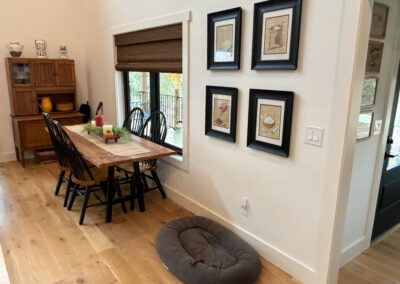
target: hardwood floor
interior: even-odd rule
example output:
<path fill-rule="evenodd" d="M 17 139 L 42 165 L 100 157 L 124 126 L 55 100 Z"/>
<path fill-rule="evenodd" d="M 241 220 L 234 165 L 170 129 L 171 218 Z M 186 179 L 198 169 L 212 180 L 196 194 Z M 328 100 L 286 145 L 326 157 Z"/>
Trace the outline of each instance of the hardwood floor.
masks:
<path fill-rule="evenodd" d="M 391 284 L 400 283 L 400 225 L 397 229 L 377 241 L 367 250 L 340 269 L 338 284 Z"/>
<path fill-rule="evenodd" d="M 79 211 L 82 200 L 77 198 L 72 211 L 67 211 L 62 205 L 64 186 L 59 196 L 53 196 L 58 170 L 55 164 L 40 165 L 29 162 L 24 170 L 17 162 L 0 164 L 0 242 L 11 283 L 182 283 L 165 269 L 159 259 L 154 244 L 155 236 L 163 224 L 177 218 L 192 215 L 191 213 L 169 199 L 163 200 L 157 190 L 145 194 L 146 212 L 131 211 L 124 215 L 119 205 L 114 207 L 113 223 L 104 224 L 104 207 L 87 208 L 84 226 L 78 226 Z M 296 284 L 300 283 L 289 275 L 262 258 L 263 270 L 258 283 L 285 284 Z"/>

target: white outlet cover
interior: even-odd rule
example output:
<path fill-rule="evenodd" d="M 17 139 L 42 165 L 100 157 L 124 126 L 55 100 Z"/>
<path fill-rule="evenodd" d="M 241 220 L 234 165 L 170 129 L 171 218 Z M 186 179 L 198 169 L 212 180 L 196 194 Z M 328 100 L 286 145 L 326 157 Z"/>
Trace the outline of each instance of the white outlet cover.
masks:
<path fill-rule="evenodd" d="M 381 131 L 383 122 L 380 118 L 380 120 L 375 120 L 374 130 L 373 135 L 379 135 Z"/>

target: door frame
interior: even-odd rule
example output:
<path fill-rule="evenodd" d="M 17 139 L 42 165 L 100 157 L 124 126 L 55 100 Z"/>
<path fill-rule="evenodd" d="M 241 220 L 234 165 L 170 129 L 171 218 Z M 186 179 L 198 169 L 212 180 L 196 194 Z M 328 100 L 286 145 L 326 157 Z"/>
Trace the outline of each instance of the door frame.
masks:
<path fill-rule="evenodd" d="M 341 167 L 340 172 L 340 181 L 338 191 L 330 253 L 326 282 L 330 284 L 337 283 L 339 270 L 341 266 L 342 240 L 349 196 L 349 192 L 354 155 L 355 139 L 354 135 L 361 103 L 361 96 L 359 95 L 362 89 L 362 81 L 364 77 L 366 57 L 366 50 L 369 40 L 369 27 L 367 31 L 365 27 L 371 24 L 373 0 L 360 0 L 360 17 L 358 25 L 358 30 L 356 52 L 354 59 L 353 74 L 351 85 L 351 95 L 349 109 L 349 113 L 347 119 L 346 133 L 344 141 Z M 364 234 L 366 243 L 359 247 L 359 254 L 370 246 L 374 220 L 381 177 L 383 164 L 383 156 L 386 149 L 386 138 L 388 134 L 388 123 L 386 123 L 390 117 L 392 109 L 392 104 L 396 80 L 392 80 L 388 89 L 390 93 L 386 96 L 385 107 L 381 132 L 379 140 L 377 157 L 375 165 L 373 184 L 371 192 L 366 227 Z M 389 77 L 397 77 L 398 64 L 400 60 L 400 30 L 398 30 L 393 42 L 392 62 L 392 66 L 390 66 Z M 399 26 L 400 22 L 400 16 L 398 16 L 396 25 Z"/>
<path fill-rule="evenodd" d="M 391 94 L 387 97 L 390 97 L 386 103 L 385 116 L 386 116 L 385 121 L 385 129 L 387 128 L 386 136 L 381 136 L 382 147 L 384 151 L 383 155 L 381 155 L 382 162 L 382 166 L 380 169 L 380 175 L 377 171 L 379 170 L 377 162 L 376 169 L 375 177 L 379 184 L 377 192 L 376 203 L 374 207 L 370 204 L 370 210 L 374 209 L 375 210 L 371 226 L 372 227 L 367 230 L 372 229 L 369 235 L 369 240 L 372 242 L 381 237 L 392 230 L 390 229 L 378 236 L 376 236 L 374 240 L 372 240 L 375 221 L 376 215 L 378 214 L 377 207 L 379 201 L 380 203 L 380 196 L 382 188 L 382 181 L 384 168 L 387 167 L 388 161 L 385 160 L 385 153 L 387 152 L 388 136 L 394 125 L 393 124 L 391 128 L 391 123 L 396 117 L 396 112 L 400 111 L 400 108 L 398 108 L 398 104 L 400 99 L 399 93 L 396 94 L 397 91 L 400 92 L 400 60 L 397 66 L 397 73 L 394 79 L 394 90 L 390 89 Z M 397 107 L 397 111 L 393 107 Z"/>

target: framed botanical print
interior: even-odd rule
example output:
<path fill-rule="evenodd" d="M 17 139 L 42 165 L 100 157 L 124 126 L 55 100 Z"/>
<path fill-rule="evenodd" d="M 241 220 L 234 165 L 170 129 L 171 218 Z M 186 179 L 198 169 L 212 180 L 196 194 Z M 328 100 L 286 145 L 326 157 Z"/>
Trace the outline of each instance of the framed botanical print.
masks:
<path fill-rule="evenodd" d="M 366 72 L 371 73 L 379 73 L 381 64 L 384 46 L 383 42 L 374 41 L 370 40 L 369 43 L 368 48 L 367 59 L 366 68 Z"/>
<path fill-rule="evenodd" d="M 208 14 L 207 47 L 208 52 L 207 69 L 212 70 L 236 70 L 240 69 L 241 39 L 241 24 L 242 10 L 241 7 Z"/>
<path fill-rule="evenodd" d="M 374 116 L 374 112 L 372 111 L 363 111 L 361 112 L 360 112 L 358 121 L 357 132 L 356 136 L 357 140 L 361 140 L 369 138 L 371 135 L 372 125 Z"/>
<path fill-rule="evenodd" d="M 277 155 L 285 157 L 289 157 L 291 128 L 294 94 L 293 92 L 281 91 L 250 89 L 248 124 L 247 146 L 256 149 L 271 153 Z"/>
<path fill-rule="evenodd" d="M 236 137 L 237 106 L 238 93 L 238 89 L 236 88 L 221 87 L 215 86 L 206 86 L 206 115 L 205 134 L 211 136 L 235 143 Z"/>
<path fill-rule="evenodd" d="M 375 104 L 376 96 L 378 81 L 378 77 L 365 77 L 363 83 L 363 87 L 362 96 L 361 107 L 367 107 L 371 106 Z"/>
<path fill-rule="evenodd" d="M 370 37 L 380 39 L 384 39 L 386 34 L 386 30 L 389 11 L 389 7 L 383 4 L 379 3 L 375 1 L 373 6 L 372 23 L 371 21 Z"/>
<path fill-rule="evenodd" d="M 252 69 L 259 70 L 263 69 L 288 70 L 293 70 L 297 69 L 298 51 L 299 46 L 302 0 L 271 0 L 254 4 L 253 41 L 252 58 Z"/>

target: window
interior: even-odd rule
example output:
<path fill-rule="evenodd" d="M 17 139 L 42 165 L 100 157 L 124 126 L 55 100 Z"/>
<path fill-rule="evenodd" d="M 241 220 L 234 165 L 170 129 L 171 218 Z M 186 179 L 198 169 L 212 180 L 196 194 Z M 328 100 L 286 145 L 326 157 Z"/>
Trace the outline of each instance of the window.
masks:
<path fill-rule="evenodd" d="M 178 73 L 146 72 L 130 72 L 124 72 L 125 94 L 125 110 L 126 116 L 132 108 L 137 107 L 142 108 L 145 114 L 145 120 L 153 111 L 162 111 L 166 117 L 168 130 L 165 142 L 165 146 L 169 147 L 175 150 L 178 154 L 182 155 L 183 133 L 183 109 L 182 86 L 182 75 Z"/>

